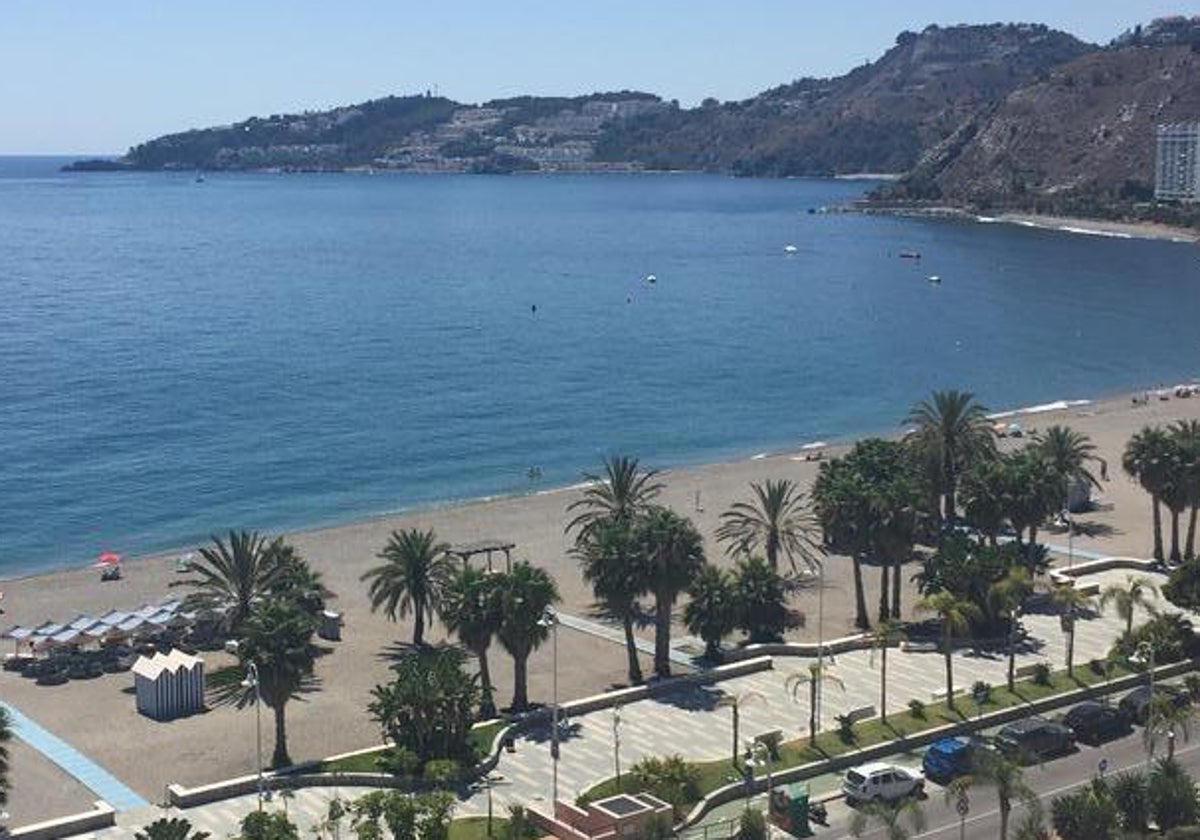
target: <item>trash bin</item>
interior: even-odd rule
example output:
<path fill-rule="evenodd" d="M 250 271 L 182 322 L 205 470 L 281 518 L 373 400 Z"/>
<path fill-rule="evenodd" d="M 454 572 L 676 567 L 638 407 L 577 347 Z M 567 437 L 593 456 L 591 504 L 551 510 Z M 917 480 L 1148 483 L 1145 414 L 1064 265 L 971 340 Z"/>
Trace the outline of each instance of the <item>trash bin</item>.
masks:
<path fill-rule="evenodd" d="M 775 825 L 796 837 L 808 837 L 813 833 L 809 824 L 809 790 L 805 783 L 779 786 L 772 791 L 769 816 Z"/>
<path fill-rule="evenodd" d="M 318 631 L 319 637 L 326 640 L 335 641 L 340 641 L 341 637 L 342 618 L 340 613 L 336 611 L 325 610 L 322 615 L 322 619 Z"/>

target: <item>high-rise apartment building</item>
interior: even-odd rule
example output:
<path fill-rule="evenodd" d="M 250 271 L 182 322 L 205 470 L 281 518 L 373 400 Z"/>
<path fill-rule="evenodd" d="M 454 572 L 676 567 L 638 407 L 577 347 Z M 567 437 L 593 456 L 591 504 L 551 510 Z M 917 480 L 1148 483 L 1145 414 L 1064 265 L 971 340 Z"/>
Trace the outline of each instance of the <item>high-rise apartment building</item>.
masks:
<path fill-rule="evenodd" d="M 1161 200 L 1172 200 L 1186 202 L 1200 201 L 1200 123 L 1174 123 L 1159 125 L 1157 129 L 1155 198 Z"/>

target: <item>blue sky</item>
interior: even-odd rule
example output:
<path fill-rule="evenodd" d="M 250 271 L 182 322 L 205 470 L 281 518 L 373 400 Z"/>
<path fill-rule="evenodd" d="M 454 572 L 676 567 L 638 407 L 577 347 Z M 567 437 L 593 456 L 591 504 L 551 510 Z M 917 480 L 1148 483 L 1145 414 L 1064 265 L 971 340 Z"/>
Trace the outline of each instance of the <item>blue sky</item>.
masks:
<path fill-rule="evenodd" d="M 791 0 L 613 0 L 600 3 L 526 0 L 374 1 L 160 0 L 4 0 L 0 7 L 0 154 L 117 153 L 142 140 L 168 132 L 234 121 L 248 116 L 326 107 L 393 93 L 412 93 L 435 87 L 444 95 L 467 103 L 522 93 L 571 95 L 599 90 L 637 88 L 693 105 L 705 96 L 736 100 L 799 76 L 837 74 L 879 56 L 902 30 L 964 22 L 1033 21 L 1064 29 L 1086 40 L 1104 42 L 1135 23 L 1166 14 L 1197 11 L 1158 0 L 974 0 L 846 0 L 821 4 Z"/>

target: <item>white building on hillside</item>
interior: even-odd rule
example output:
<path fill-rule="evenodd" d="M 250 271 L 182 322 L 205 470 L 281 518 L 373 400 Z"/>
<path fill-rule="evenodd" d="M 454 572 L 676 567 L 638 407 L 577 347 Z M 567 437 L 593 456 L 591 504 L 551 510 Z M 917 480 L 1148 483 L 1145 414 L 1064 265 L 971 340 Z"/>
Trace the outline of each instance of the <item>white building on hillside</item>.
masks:
<path fill-rule="evenodd" d="M 1159 125 L 1157 129 L 1155 198 L 1159 200 L 1170 200 L 1186 202 L 1200 201 L 1200 123 L 1175 123 Z"/>

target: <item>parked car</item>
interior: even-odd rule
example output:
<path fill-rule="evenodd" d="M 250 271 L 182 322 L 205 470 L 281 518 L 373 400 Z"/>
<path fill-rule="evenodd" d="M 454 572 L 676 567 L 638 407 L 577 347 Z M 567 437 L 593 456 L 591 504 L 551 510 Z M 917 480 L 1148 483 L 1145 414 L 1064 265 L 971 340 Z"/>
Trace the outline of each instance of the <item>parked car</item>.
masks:
<path fill-rule="evenodd" d="M 895 801 L 911 795 L 919 795 L 923 792 L 925 779 L 919 772 L 898 766 L 879 762 L 875 762 L 852 768 L 846 774 L 843 789 L 846 799 L 851 802 L 874 801 Z"/>
<path fill-rule="evenodd" d="M 1124 696 L 1119 702 L 1119 707 L 1128 717 L 1132 721 L 1143 726 L 1147 720 L 1150 704 L 1151 693 L 1148 684 L 1134 689 Z M 1155 684 L 1154 689 L 1154 695 L 1159 698 L 1163 698 L 1177 708 L 1182 708 L 1190 704 L 1191 700 L 1186 691 L 1176 686 L 1165 684 Z"/>
<path fill-rule="evenodd" d="M 69 678 L 65 668 L 60 668 L 56 669 L 42 669 L 36 678 L 36 684 L 42 686 L 52 686 L 61 685 L 67 683 Z"/>
<path fill-rule="evenodd" d="M 1072 707 L 1063 717 L 1062 721 L 1074 734 L 1077 740 L 1093 743 L 1097 743 L 1130 732 L 1132 727 L 1128 716 L 1121 708 L 1092 701 L 1084 701 Z"/>
<path fill-rule="evenodd" d="M 995 744 L 999 752 L 1022 759 L 1039 760 L 1071 751 L 1075 745 L 1075 735 L 1066 725 L 1041 718 L 1034 717 L 1014 722 L 1003 727 L 995 737 Z"/>
<path fill-rule="evenodd" d="M 955 738 L 943 738 L 930 745 L 925 752 L 922 761 L 922 769 L 925 777 L 941 783 L 971 773 L 973 760 L 978 751 L 988 747 L 979 739 Z"/>

